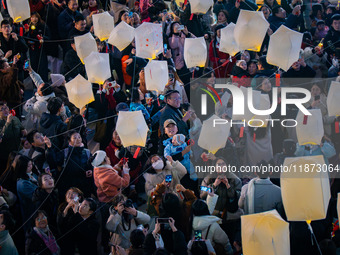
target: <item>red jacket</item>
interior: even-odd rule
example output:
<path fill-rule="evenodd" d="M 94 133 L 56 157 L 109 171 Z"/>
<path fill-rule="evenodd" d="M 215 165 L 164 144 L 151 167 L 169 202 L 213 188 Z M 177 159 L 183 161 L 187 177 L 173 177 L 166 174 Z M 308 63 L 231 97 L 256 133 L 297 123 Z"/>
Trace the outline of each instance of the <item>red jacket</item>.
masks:
<path fill-rule="evenodd" d="M 215 71 L 216 78 L 225 78 L 230 76 L 231 71 L 233 67 L 236 62 L 236 58 L 232 57 L 232 62 L 230 62 L 229 55 L 229 54 L 222 52 L 220 52 L 218 48 L 215 48 L 215 51 L 213 45 L 214 41 L 210 41 L 209 52 L 209 58 L 212 63 L 213 67 Z M 226 59 L 227 61 L 222 64 L 219 60 Z"/>
<path fill-rule="evenodd" d="M 120 148 L 121 147 L 117 147 L 113 141 L 111 141 L 105 150 L 106 153 L 110 160 L 112 166 L 115 166 L 118 162 L 119 164 L 120 159 L 116 157 L 115 152 L 115 150 L 119 150 Z"/>
<path fill-rule="evenodd" d="M 107 165 L 105 165 L 94 168 L 94 178 L 95 184 L 97 188 L 97 195 L 100 202 L 104 202 L 106 203 L 111 201 L 114 197 L 114 196 L 118 194 L 122 188 L 124 188 L 128 186 L 130 181 L 130 175 L 128 174 L 123 174 L 123 177 L 119 176 L 119 175 L 111 166 Z"/>

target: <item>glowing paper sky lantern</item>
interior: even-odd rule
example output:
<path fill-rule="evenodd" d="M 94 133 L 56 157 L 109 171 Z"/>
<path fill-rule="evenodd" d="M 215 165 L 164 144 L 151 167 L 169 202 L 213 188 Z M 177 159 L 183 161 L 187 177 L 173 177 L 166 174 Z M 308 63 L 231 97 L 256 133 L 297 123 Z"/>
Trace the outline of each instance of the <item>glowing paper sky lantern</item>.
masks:
<path fill-rule="evenodd" d="M 245 50 L 260 51 L 262 43 L 269 27 L 269 24 L 265 18 L 263 12 L 253 11 L 241 10 L 236 24 L 234 30 L 234 34 L 235 40 L 240 50 Z"/>
<path fill-rule="evenodd" d="M 127 24 L 126 22 L 122 21 L 112 30 L 112 31 L 108 40 L 108 43 L 115 46 L 116 47 L 121 51 L 123 50 L 133 41 L 134 37 L 134 33 L 135 29 Z"/>
<path fill-rule="evenodd" d="M 79 74 L 74 78 L 74 79 L 67 83 L 65 85 L 67 92 L 69 101 L 75 105 L 76 107 L 80 109 L 86 105 L 94 101 L 94 97 L 92 89 L 92 84 Z"/>
<path fill-rule="evenodd" d="M 234 33 L 235 24 L 233 23 L 229 23 L 225 28 L 221 29 L 220 48 L 218 49 L 222 52 L 228 53 L 229 55 L 234 56 L 239 50 L 238 46 L 235 40 Z"/>
<path fill-rule="evenodd" d="M 213 115 L 208 119 L 204 121 L 202 126 L 200 135 L 198 140 L 198 144 L 201 148 L 205 149 L 214 154 L 220 149 L 225 147 L 229 135 L 230 129 L 230 122 L 227 123 L 222 125 L 215 125 L 215 128 L 214 125 L 214 120 L 219 120 L 223 121 L 224 120 L 215 115 Z"/>
<path fill-rule="evenodd" d="M 164 91 L 165 86 L 168 82 L 169 77 L 168 72 L 168 66 L 167 61 L 163 61 L 151 60 L 144 69 L 145 77 L 145 81 L 147 90 L 160 92 Z"/>
<path fill-rule="evenodd" d="M 90 32 L 86 34 L 80 36 L 74 37 L 75 45 L 78 57 L 79 57 L 82 62 L 83 63 L 84 63 L 84 59 L 92 53 L 90 52 L 98 52 L 97 45 L 95 40 L 91 34 Z"/>
<path fill-rule="evenodd" d="M 321 143 L 322 138 L 324 135 L 324 130 L 323 125 L 322 114 L 320 109 L 308 109 L 308 111 L 313 115 L 304 115 L 300 110 L 298 113 L 296 119 L 297 123 L 296 130 L 298 141 L 299 144 L 302 145 L 310 144 L 317 145 Z"/>
<path fill-rule="evenodd" d="M 199 37 L 201 38 L 187 38 L 185 39 L 184 48 L 184 59 L 186 64 L 188 68 L 197 67 L 195 66 L 204 67 L 207 59 L 207 48 L 206 43 L 204 37 Z"/>
<path fill-rule="evenodd" d="M 289 69 L 294 62 L 298 61 L 299 57 L 303 34 L 292 30 L 283 25 L 281 25 L 277 31 L 273 34 L 270 37 L 267 56 L 267 62 L 270 64 L 275 65 L 286 71 Z"/>
<path fill-rule="evenodd" d="M 210 7 L 213 6 L 214 2 L 213 0 L 190 0 L 191 13 L 203 13 L 203 14 L 207 13 Z"/>
<path fill-rule="evenodd" d="M 136 56 L 142 58 L 153 59 L 160 54 L 163 50 L 162 24 L 157 24 L 145 22 L 136 29 L 135 30 L 136 55 Z"/>
<path fill-rule="evenodd" d="M 108 12 L 104 12 L 102 13 L 96 14 L 92 16 L 93 21 L 94 33 L 101 41 L 107 40 L 110 36 L 111 33 L 114 28 L 114 19 Z"/>
<path fill-rule="evenodd" d="M 270 119 L 270 115 L 254 115 L 251 121 L 249 121 L 249 124 L 253 126 L 260 127 L 267 127 L 268 121 Z M 267 94 L 261 94 L 260 96 L 260 100 L 259 107 L 255 109 L 260 110 L 267 110 L 271 108 L 271 104 L 270 102 L 269 95 Z"/>
<path fill-rule="evenodd" d="M 130 112 L 121 111 L 119 114 L 117 123 L 116 128 L 117 133 L 118 133 L 124 147 L 134 146 L 139 146 L 144 147 L 147 139 L 148 127 L 145 121 L 145 119 L 141 111 L 136 111 Z"/>
<path fill-rule="evenodd" d="M 330 198 L 330 187 L 328 173 L 325 169 L 318 170 L 318 163 L 322 169 L 325 165 L 323 154 L 316 156 L 310 156 L 286 158 L 283 166 L 291 171 L 281 172 L 281 190 L 283 203 L 288 221 L 310 221 L 324 219 L 326 215 Z"/>
<path fill-rule="evenodd" d="M 289 223 L 283 220 L 276 210 L 272 210 L 266 212 L 241 216 L 241 222 L 242 244 L 243 251 L 244 255 L 257 255 L 261 254 L 272 255 L 290 255 Z"/>
<path fill-rule="evenodd" d="M 111 77 L 110 65 L 109 60 L 109 54 L 105 53 L 91 52 L 91 54 L 85 58 L 84 63 L 85 61 L 85 67 L 88 78 L 90 82 L 94 83 L 103 84 L 107 79 Z"/>
<path fill-rule="evenodd" d="M 30 18 L 30 11 L 29 2 L 26 0 L 10 0 L 8 1 L 7 2 L 7 6 L 10 17 L 13 18 L 14 22 L 16 23 L 21 22 L 29 18 Z"/>
<path fill-rule="evenodd" d="M 234 120 L 243 120 L 247 121 L 251 120 L 254 116 L 254 114 L 249 110 L 248 105 L 248 89 L 244 87 L 240 87 L 244 96 L 244 115 L 233 115 L 232 118 Z M 252 90 L 252 95 L 253 105 L 255 109 L 259 109 L 260 105 L 261 96 L 261 92 L 256 90 Z"/>
<path fill-rule="evenodd" d="M 339 116 L 340 114 L 340 83 L 338 82 L 332 81 L 328 94 L 327 99 L 328 116 Z"/>

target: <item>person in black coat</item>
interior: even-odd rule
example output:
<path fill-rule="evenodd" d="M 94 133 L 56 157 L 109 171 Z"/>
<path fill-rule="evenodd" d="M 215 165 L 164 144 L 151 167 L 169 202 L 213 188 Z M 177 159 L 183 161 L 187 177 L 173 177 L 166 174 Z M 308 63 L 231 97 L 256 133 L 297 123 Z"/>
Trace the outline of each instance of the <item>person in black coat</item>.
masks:
<path fill-rule="evenodd" d="M 81 61 L 77 54 L 77 53 L 74 40 L 72 40 L 71 43 L 71 49 L 68 50 L 64 58 L 64 60 L 61 66 L 61 74 L 63 74 L 64 75 L 67 82 L 71 80 L 77 76 L 79 74 L 83 76 L 84 77 L 86 77 L 85 66 Z"/>
<path fill-rule="evenodd" d="M 186 115 L 184 117 L 180 110 L 181 102 L 180 93 L 176 90 L 170 90 L 166 93 L 165 97 L 165 101 L 167 104 L 164 108 L 164 109 L 160 117 L 160 125 L 162 134 L 164 134 L 164 122 L 169 119 L 171 119 L 175 121 L 177 125 L 179 134 L 184 134 L 187 138 L 189 134 L 189 129 L 186 122 L 190 117 L 192 112 L 188 111 Z"/>
<path fill-rule="evenodd" d="M 57 211 L 59 203 L 58 194 L 57 190 L 55 189 L 54 180 L 50 174 L 46 173 L 42 173 L 38 178 L 38 182 L 39 186 L 34 192 L 32 197 L 32 201 L 36 209 L 40 209 L 45 211 L 47 216 L 49 220 L 49 225 L 52 230 L 56 233 L 57 229 Z"/>
<path fill-rule="evenodd" d="M 64 123 L 59 115 L 63 110 L 63 104 L 62 99 L 54 97 L 56 98 L 51 98 L 48 102 L 47 108 L 50 113 L 43 113 L 41 118 L 40 121 L 40 132 L 49 137 L 52 136 L 56 136 L 51 139 L 51 143 L 56 147 L 59 149 L 62 149 L 64 141 L 64 136 L 59 134 L 65 133 L 63 132 L 67 131 L 67 127 L 66 123 Z"/>
<path fill-rule="evenodd" d="M 25 253 L 27 255 L 32 255 L 36 254 L 45 255 L 54 255 L 59 254 L 60 249 L 52 232 L 49 228 L 48 223 L 47 215 L 44 211 L 38 210 L 32 219 L 33 219 L 35 227 L 33 229 L 28 235 L 27 240 L 26 238 Z M 47 247 L 46 243 L 50 244 Z"/>
<path fill-rule="evenodd" d="M 96 220 L 95 213 L 97 206 L 96 202 L 91 198 L 86 198 L 81 204 L 74 201 L 75 207 L 68 210 L 67 218 L 65 219 L 66 225 L 73 233 L 74 241 L 79 251 L 79 255 L 89 255 L 87 254 L 96 255 L 97 253 L 97 238 L 99 231 L 99 222 Z"/>

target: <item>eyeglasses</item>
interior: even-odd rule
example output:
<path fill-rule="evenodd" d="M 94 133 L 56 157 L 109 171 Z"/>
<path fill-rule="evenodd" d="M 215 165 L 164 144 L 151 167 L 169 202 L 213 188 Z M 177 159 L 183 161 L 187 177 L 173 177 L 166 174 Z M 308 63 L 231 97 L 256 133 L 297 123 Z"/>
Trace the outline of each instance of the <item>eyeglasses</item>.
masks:
<path fill-rule="evenodd" d="M 176 101 L 180 101 L 183 99 L 180 97 L 173 97 L 169 99 L 172 99 L 170 100 Z"/>

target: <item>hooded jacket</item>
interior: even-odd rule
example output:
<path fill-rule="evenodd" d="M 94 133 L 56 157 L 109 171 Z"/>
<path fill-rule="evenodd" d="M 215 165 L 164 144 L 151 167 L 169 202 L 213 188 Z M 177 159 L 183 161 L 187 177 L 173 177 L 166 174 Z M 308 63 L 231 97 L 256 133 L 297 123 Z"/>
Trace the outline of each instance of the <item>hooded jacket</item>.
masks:
<path fill-rule="evenodd" d="M 201 230 L 202 232 L 202 236 L 204 239 L 208 239 L 211 241 L 212 245 L 219 244 L 223 245 L 228 255 L 233 254 L 233 251 L 229 241 L 229 239 L 227 235 L 222 229 L 219 224 L 221 221 L 221 219 L 215 216 L 207 215 L 203 216 L 194 216 L 193 221 L 193 230 Z"/>
<path fill-rule="evenodd" d="M 94 181 L 97 188 L 97 194 L 99 201 L 105 203 L 109 202 L 120 192 L 122 188 L 128 187 L 130 180 L 130 175 L 124 172 L 122 178 L 115 169 L 110 165 L 103 165 L 98 167 L 94 168 Z"/>

